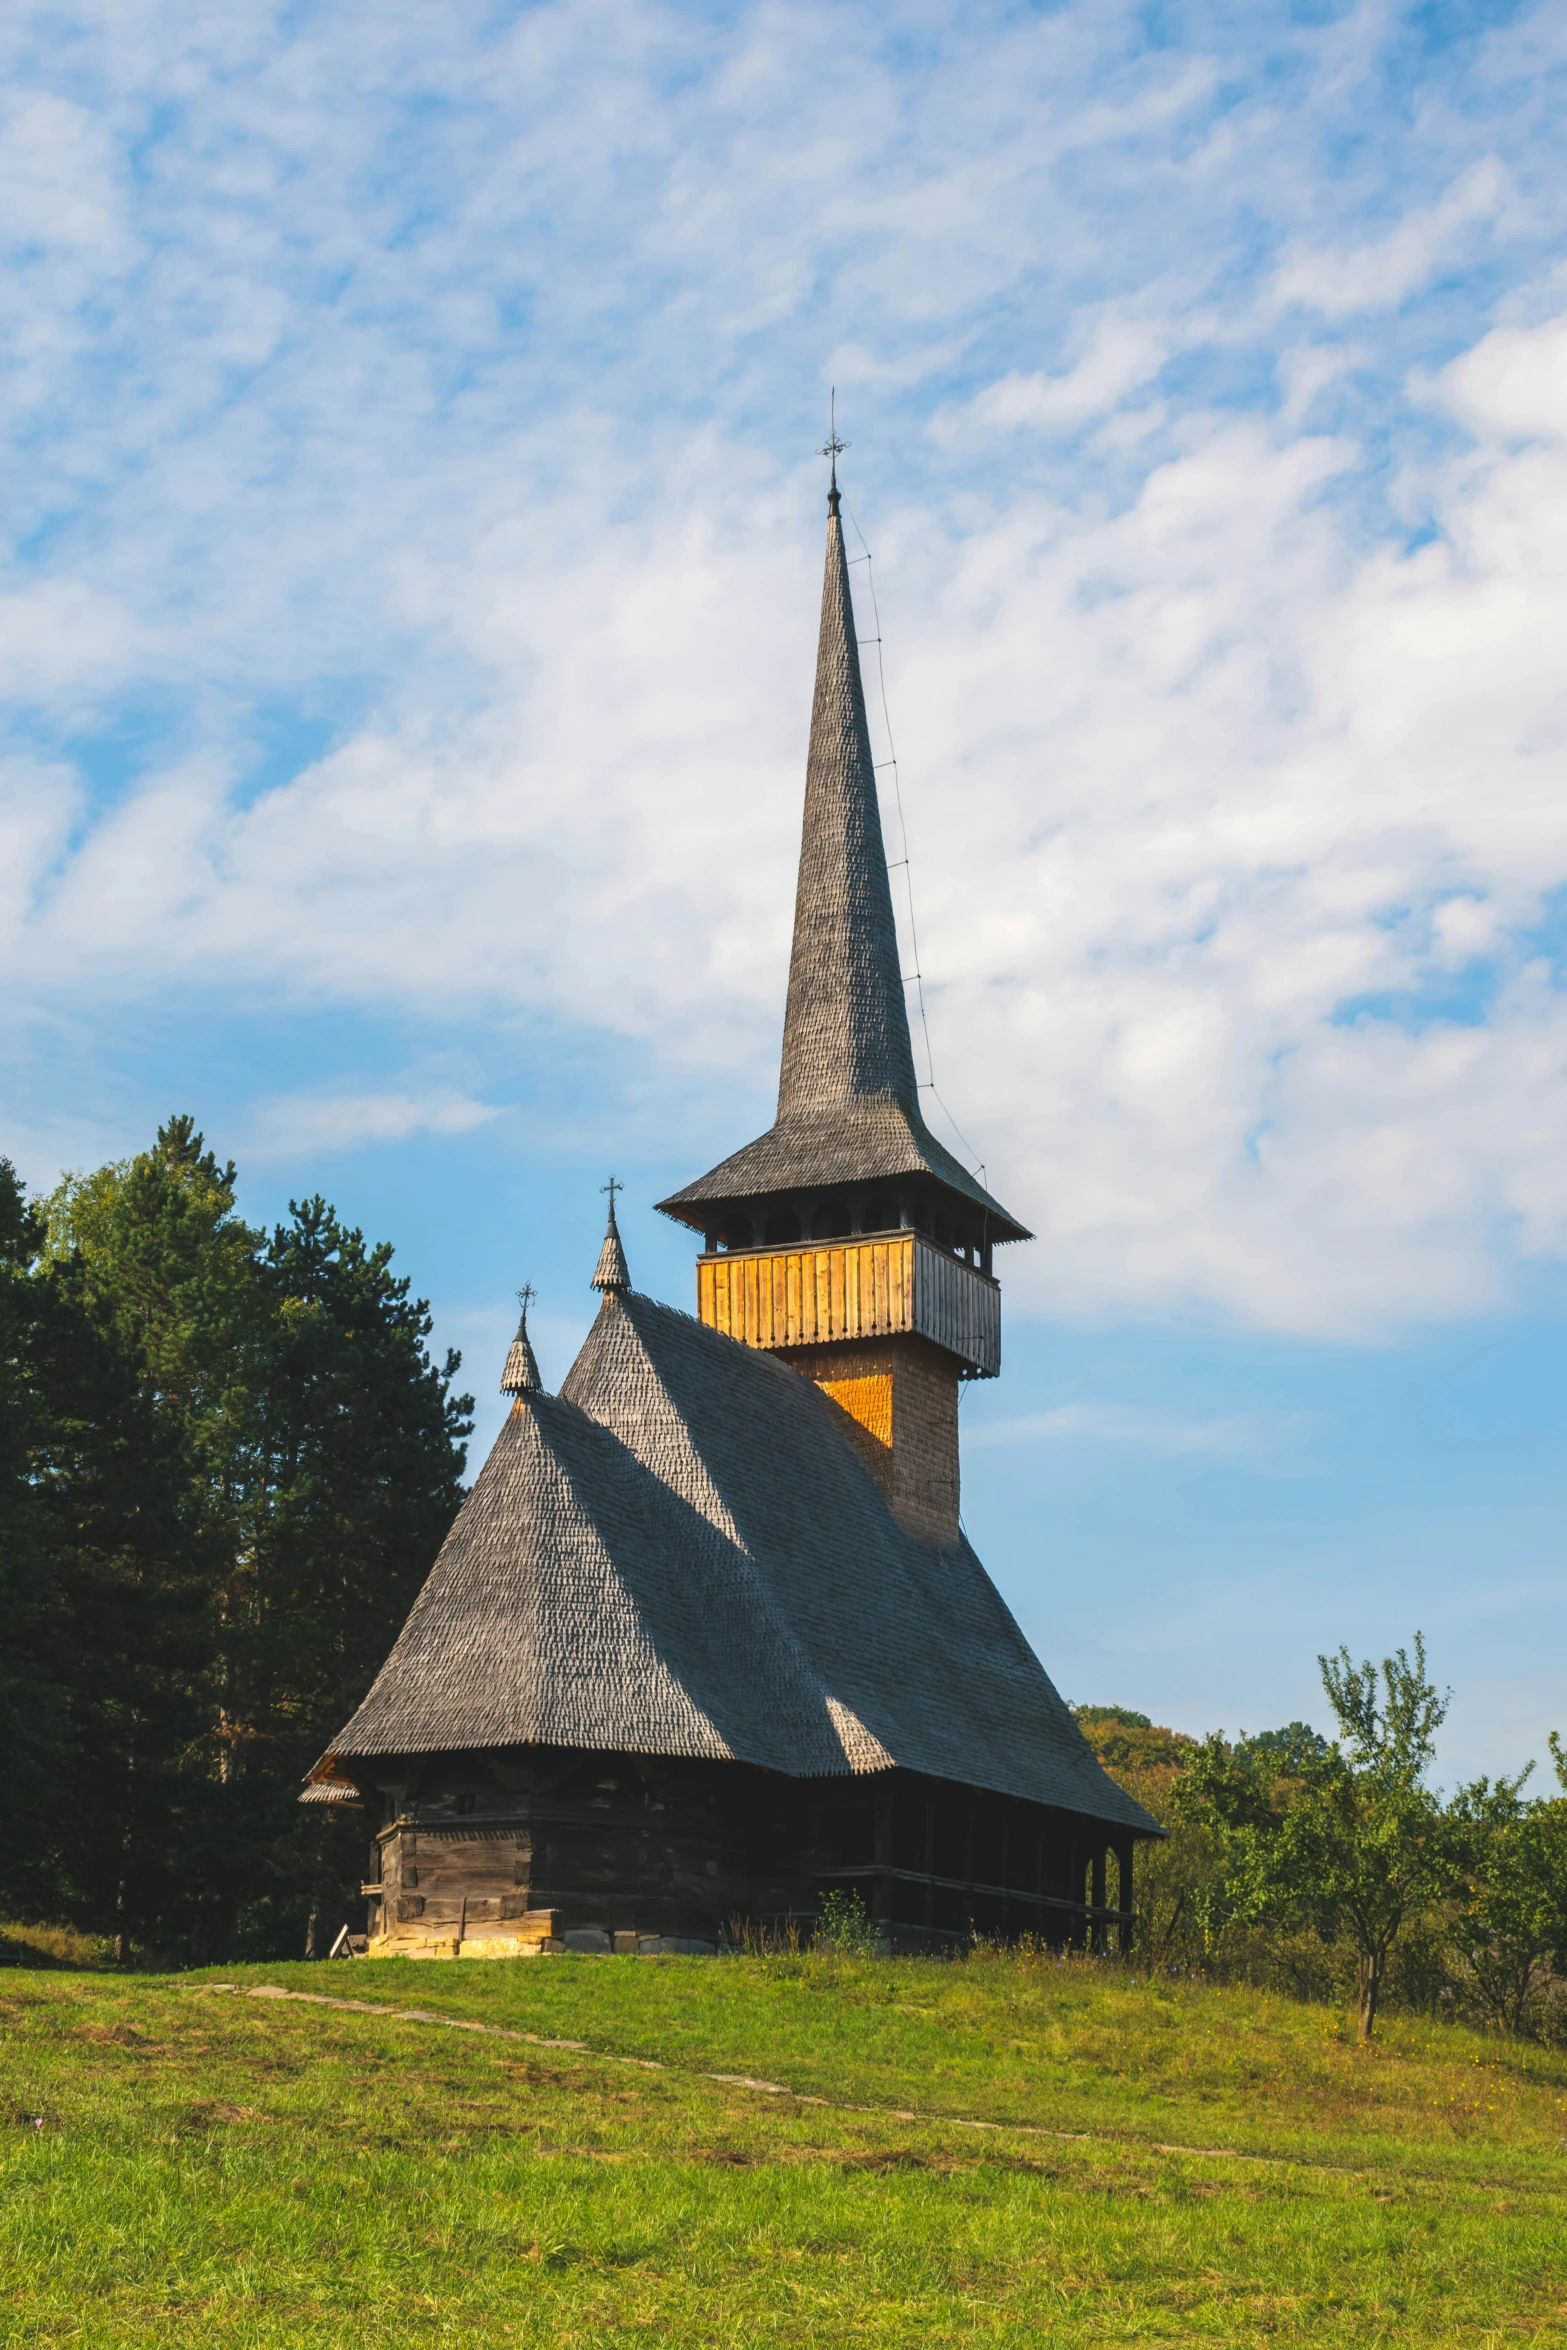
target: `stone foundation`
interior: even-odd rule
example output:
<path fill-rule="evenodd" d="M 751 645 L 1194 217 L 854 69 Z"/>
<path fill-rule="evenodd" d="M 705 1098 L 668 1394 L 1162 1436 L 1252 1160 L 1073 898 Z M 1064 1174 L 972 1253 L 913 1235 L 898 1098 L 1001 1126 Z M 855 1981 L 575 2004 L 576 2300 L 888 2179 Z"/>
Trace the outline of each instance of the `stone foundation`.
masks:
<path fill-rule="evenodd" d="M 369 1938 L 362 1954 L 369 1958 L 395 1957 L 434 1960 L 527 1959 L 569 1954 L 598 1955 L 716 1955 L 716 1943 L 662 1936 L 642 1936 L 631 1933 L 608 1935 L 589 1930 L 535 1939 L 495 1934 L 466 1939 L 416 1939 L 403 1935 Z"/>

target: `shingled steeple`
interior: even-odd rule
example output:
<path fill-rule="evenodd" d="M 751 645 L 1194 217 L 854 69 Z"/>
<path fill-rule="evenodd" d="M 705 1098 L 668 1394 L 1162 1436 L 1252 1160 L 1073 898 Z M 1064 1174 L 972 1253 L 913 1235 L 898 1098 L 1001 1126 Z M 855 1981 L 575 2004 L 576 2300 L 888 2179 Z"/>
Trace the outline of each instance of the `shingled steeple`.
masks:
<path fill-rule="evenodd" d="M 836 485 L 830 493 L 826 557 L 778 1108 L 778 1122 L 820 1121 L 829 1104 L 874 1101 L 896 1104 L 908 1119 L 918 1119 L 918 1095 L 867 720 Z"/>
<path fill-rule="evenodd" d="M 535 1294 L 530 1283 L 518 1293 L 521 1312 L 517 1332 L 508 1351 L 501 1384 L 501 1392 L 515 1397 L 542 1392 L 542 1380 L 527 1329 L 527 1312 Z"/>
<path fill-rule="evenodd" d="M 942 1226 L 988 1256 L 991 1245 L 1029 1235 L 930 1132 L 921 1114 L 869 735 L 836 479 L 828 497 L 827 545 L 793 938 L 776 1123 L 766 1134 L 660 1204 L 664 1212 L 726 1244 L 744 1246 L 794 1219 L 801 1235 L 864 1229 L 863 1207 L 876 1206 L 893 1225 Z"/>
<path fill-rule="evenodd" d="M 615 1213 L 615 1194 L 623 1187 L 613 1175 L 603 1189 L 608 1195 L 609 1203 L 605 1235 L 590 1286 L 607 1297 L 624 1295 L 631 1287 L 629 1272 Z"/>

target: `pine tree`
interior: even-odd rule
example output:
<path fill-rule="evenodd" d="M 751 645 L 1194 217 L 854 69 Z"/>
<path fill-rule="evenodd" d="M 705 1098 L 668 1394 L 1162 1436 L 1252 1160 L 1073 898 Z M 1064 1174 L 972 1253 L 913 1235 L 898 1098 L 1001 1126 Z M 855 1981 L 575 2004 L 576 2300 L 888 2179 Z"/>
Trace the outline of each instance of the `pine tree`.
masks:
<path fill-rule="evenodd" d="M 40 1912 L 49 1905 L 51 1836 L 65 1742 L 64 1697 L 55 1667 L 59 1608 L 47 1506 L 35 1471 L 41 1415 L 35 1364 L 35 1285 L 31 1273 L 44 1241 L 44 1222 L 28 1204 L 11 1162 L 0 1159 L 0 1624 L 0 1783 L 8 1829 L 0 1845 L 0 1898 L 11 1915 Z"/>
<path fill-rule="evenodd" d="M 45 1230 L 7 1168 L 0 1183 L 6 1381 L 3 1574 L 6 1586 L 9 1696 L 3 1770 L 9 1822 L 5 1889 L 10 1903 L 116 1935 L 123 1956 L 157 1927 L 169 1907 L 187 1755 L 203 1719 L 198 1691 L 206 1659 L 202 1581 L 182 1506 L 190 1492 L 182 1452 L 74 1249 L 40 1259 Z"/>
<path fill-rule="evenodd" d="M 371 1247 L 318 1196 L 291 1206 L 291 1222 L 275 1229 L 261 1261 L 274 1308 L 264 1434 L 264 1494 L 246 1584 L 248 1638 L 242 1675 L 251 1766 L 278 1778 L 293 1815 L 286 1840 L 292 1881 L 276 1892 L 306 1910 L 306 1948 L 318 1948 L 329 1914 L 335 1931 L 355 1898 L 365 1825 L 313 1809 L 301 1822 L 293 1808 L 300 1778 L 366 1693 L 460 1505 L 471 1399 L 450 1393 L 460 1358 L 450 1353 L 439 1370 L 428 1358 L 429 1312 L 392 1273 L 390 1246 Z"/>
<path fill-rule="evenodd" d="M 115 1880 L 125 1934 L 204 1958 L 316 1945 L 324 1918 L 353 1898 L 364 1828 L 297 1805 L 301 1777 L 367 1689 L 459 1505 L 470 1400 L 450 1393 L 459 1358 L 428 1359 L 429 1311 L 390 1270 L 391 1248 L 369 1246 L 318 1197 L 298 1206 L 268 1240 L 237 1214 L 234 1167 L 218 1163 L 188 1117 L 164 1125 L 151 1152 L 63 1183 L 50 1202 L 50 1295 L 58 1332 L 54 1419 L 78 1432 L 75 1478 L 61 1479 L 54 1543 L 71 1560 L 67 1606 L 111 1626 L 135 1600 L 141 1701 L 106 1752 L 114 1712 L 107 1690 L 74 1689 L 83 1753 L 97 1753 L 108 1783 L 134 1785 L 123 1831 L 138 1859 Z M 139 1426 L 149 1478 L 143 1521 L 151 1550 L 135 1572 L 99 1539 L 81 1539 L 67 1495 L 88 1525 L 88 1467 L 105 1485 L 100 1517 L 135 1465 L 124 1444 Z M 115 1370 L 95 1420 L 72 1380 L 67 1332 L 87 1333 Z M 109 1867 L 105 1853 L 61 1865 L 61 1900 L 100 1917 Z"/>

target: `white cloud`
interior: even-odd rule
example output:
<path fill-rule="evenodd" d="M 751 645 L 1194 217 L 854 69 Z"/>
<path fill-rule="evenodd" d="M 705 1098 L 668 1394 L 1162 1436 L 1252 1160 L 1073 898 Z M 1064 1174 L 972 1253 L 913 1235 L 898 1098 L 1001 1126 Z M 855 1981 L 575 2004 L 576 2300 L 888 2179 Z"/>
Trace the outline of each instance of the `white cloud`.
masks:
<path fill-rule="evenodd" d="M 346 1006 L 484 1036 L 492 1017 L 632 1037 L 663 1138 L 715 1157 L 776 1049 L 814 628 L 823 352 L 861 385 L 850 496 L 874 535 L 941 1079 L 1003 1194 L 1041 1233 L 1007 1278 L 1033 1302 L 1086 1311 L 1190 1302 L 1281 1328 L 1362 1333 L 1501 1300 L 1521 1258 L 1563 1255 L 1563 1032 L 1534 931 L 1567 877 L 1561 794 L 1567 473 L 1559 422 L 1567 326 L 1470 291 L 1466 356 L 1423 387 L 1418 444 L 1404 383 L 1433 340 L 1395 311 L 1493 236 L 1545 254 L 1567 213 L 1554 121 L 1531 66 L 1412 103 L 1407 138 L 1369 97 L 1392 35 L 1368 15 L 1288 32 L 1289 108 L 1265 29 L 1212 56 L 1148 50 L 1131 7 L 899 17 L 850 5 L 703 17 L 643 1 L 476 20 L 438 8 L 198 14 L 143 0 L 64 37 L 21 12 L 0 28 L 21 239 L 5 280 L 3 666 L 19 739 L 0 962 L 12 1001 L 38 1018 L 90 1011 L 109 1055 L 146 1003 Z M 343 1102 L 284 1094 L 256 1114 L 258 1147 L 304 1151 L 417 1132 L 486 1105 L 424 1095 L 392 1070 Z M 1354 355 L 1279 349 L 1267 286 L 1299 308 L 1369 318 Z M 1375 127 L 1387 234 L 1366 239 L 1367 193 L 1335 164 Z M 1383 435 L 1395 447 L 1398 507 L 1431 523 L 1412 551 L 1378 502 Z M 1313 396 L 1339 371 L 1338 437 L 1306 430 Z M 277 711 L 313 746 L 264 768 Z M 1067 464 L 1055 427 L 1101 420 Z"/>
<path fill-rule="evenodd" d="M 1412 552 L 1354 548 L 1322 490 L 1356 460 L 1353 445 L 1211 418 L 1120 513 L 1076 515 L 1035 497 L 949 538 L 927 515 L 897 514 L 881 536 L 884 621 L 942 1088 L 986 1150 L 993 1185 L 1041 1236 L 1007 1267 L 1013 1292 L 1058 1312 L 1198 1301 L 1272 1327 L 1350 1335 L 1498 1303 L 1519 1260 L 1567 1252 L 1567 1015 L 1525 936 L 1567 874 L 1561 759 L 1567 744 L 1567 451 L 1510 439 L 1527 345 L 1511 329 L 1461 360 L 1438 391 L 1483 439 L 1425 477 L 1442 535 Z M 546 564 L 507 532 L 480 549 L 466 576 L 406 568 L 490 693 L 476 712 L 403 704 L 288 783 L 235 806 L 218 769 L 193 765 L 134 792 L 96 828 L 12 933 L 11 964 L 61 988 L 244 983 L 369 1005 L 529 1007 L 637 1036 L 664 1062 L 668 1102 L 738 1064 L 766 1077 L 785 966 L 818 554 L 779 536 L 792 496 L 766 490 L 717 520 L 640 518 Z M 428 1124 L 405 1095 L 263 1119 L 261 1150 L 301 1150 Z M 1462 1023 L 1443 1011 L 1455 984 L 1483 990 Z M 1561 329 L 1533 329 L 1548 370 Z"/>
<path fill-rule="evenodd" d="M 1453 409 L 1480 434 L 1562 441 L 1567 438 L 1567 318 L 1529 329 L 1501 328 L 1489 334 L 1446 372 L 1442 387 Z"/>
<path fill-rule="evenodd" d="M 52 867 L 67 851 L 73 825 L 82 818 L 84 798 L 79 779 L 69 764 L 19 756 L 0 763 L 0 936 L 22 937 L 30 916 L 34 894 Z"/>
<path fill-rule="evenodd" d="M 1275 367 L 1284 396 L 1279 419 L 1282 426 L 1293 432 L 1305 425 L 1320 394 L 1351 370 L 1367 363 L 1369 353 L 1362 347 L 1337 343 L 1293 347 L 1280 354 Z"/>
<path fill-rule="evenodd" d="M 273 1097 L 256 1103 L 244 1149 L 246 1160 L 261 1163 L 318 1157 L 323 1154 L 405 1141 L 417 1135 L 451 1136 L 466 1133 L 502 1115 L 501 1107 L 449 1094 L 376 1093 L 303 1093 Z"/>
<path fill-rule="evenodd" d="M 1480 227 L 1496 225 L 1506 214 L 1510 197 L 1509 179 L 1499 160 L 1488 156 L 1474 163 L 1435 204 L 1408 212 L 1386 236 L 1339 249 L 1300 250 L 1285 258 L 1273 281 L 1272 296 L 1279 308 L 1296 305 L 1336 318 L 1395 307 L 1420 288 L 1456 246 Z"/>
<path fill-rule="evenodd" d="M 955 440 L 972 427 L 994 430 L 1064 429 L 1108 414 L 1159 373 L 1170 353 L 1172 337 L 1168 324 L 1113 316 L 1098 321 L 1079 360 L 1063 375 L 1010 373 L 979 395 L 962 410 L 938 416 L 932 428 L 941 439 Z"/>
<path fill-rule="evenodd" d="M 966 1432 L 965 1443 L 969 1450 L 1038 1442 L 1120 1446 L 1162 1457 L 1250 1457 L 1274 1452 L 1294 1433 L 1294 1423 L 1278 1415 L 1234 1414 L 1205 1418 L 1185 1417 L 1171 1412 L 1087 1399 L 1027 1415 L 987 1423 Z"/>

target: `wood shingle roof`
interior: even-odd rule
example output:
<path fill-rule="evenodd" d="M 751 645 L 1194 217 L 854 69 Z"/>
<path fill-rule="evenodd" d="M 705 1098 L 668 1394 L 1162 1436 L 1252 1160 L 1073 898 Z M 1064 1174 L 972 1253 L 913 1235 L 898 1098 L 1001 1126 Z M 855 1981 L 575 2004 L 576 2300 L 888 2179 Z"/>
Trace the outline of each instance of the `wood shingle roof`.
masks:
<path fill-rule="evenodd" d="M 870 1772 L 896 1766 L 1147 1831 L 1154 1823 L 1103 1771 L 968 1543 L 942 1551 L 900 1528 L 832 1400 L 792 1369 L 638 1293 L 609 1292 L 560 1396 L 523 1393 L 505 1425 L 380 1676 L 331 1751 L 341 1759 L 537 1743 L 746 1761 L 800 1778 Z"/>
<path fill-rule="evenodd" d="M 865 706 L 837 491 L 832 493 L 777 1117 L 771 1130 L 659 1204 L 663 1211 L 700 1230 L 707 1210 L 773 1193 L 926 1175 L 983 1211 L 990 1241 L 1027 1239 L 1026 1230 L 929 1131 L 921 1114 Z"/>

